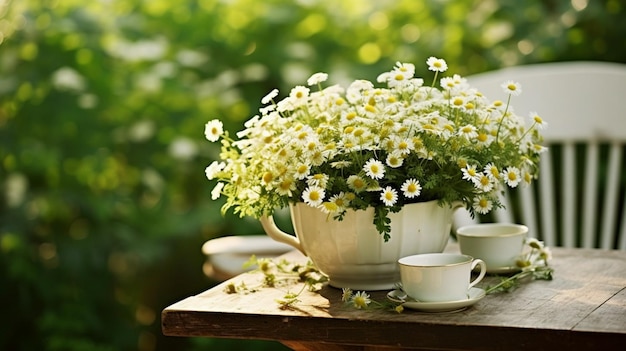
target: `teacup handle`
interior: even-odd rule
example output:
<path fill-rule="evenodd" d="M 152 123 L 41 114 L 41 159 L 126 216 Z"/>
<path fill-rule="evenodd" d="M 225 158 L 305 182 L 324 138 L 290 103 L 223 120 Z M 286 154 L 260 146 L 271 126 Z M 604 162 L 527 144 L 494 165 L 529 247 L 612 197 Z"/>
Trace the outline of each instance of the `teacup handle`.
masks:
<path fill-rule="evenodd" d="M 263 216 L 259 219 L 262 226 L 267 235 L 276 241 L 287 244 L 299 250 L 306 256 L 306 252 L 304 250 L 300 241 L 296 236 L 285 233 L 276 226 L 273 216 Z"/>
<path fill-rule="evenodd" d="M 474 259 L 472 262 L 471 266 L 470 271 L 473 271 L 476 266 L 479 265 L 480 267 L 480 272 L 477 278 L 470 282 L 468 289 L 474 286 L 481 281 L 484 277 L 485 276 L 487 267 L 485 262 L 480 259 Z"/>

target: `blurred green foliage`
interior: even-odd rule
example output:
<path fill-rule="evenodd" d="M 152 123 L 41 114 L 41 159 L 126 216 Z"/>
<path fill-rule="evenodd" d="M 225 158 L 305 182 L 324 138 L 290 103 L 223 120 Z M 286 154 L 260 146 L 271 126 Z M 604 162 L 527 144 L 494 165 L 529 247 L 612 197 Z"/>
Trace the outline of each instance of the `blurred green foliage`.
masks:
<path fill-rule="evenodd" d="M 554 0 L 532 1 L 458 0 L 290 0 L 111 0 L 107 1 L 65 0 L 0 0 L 0 297 L 3 302 L 0 342 L 1 350 L 148 350 L 235 348 L 276 349 L 275 343 L 163 337 L 160 331 L 160 311 L 169 304 L 215 284 L 203 275 L 201 245 L 207 239 L 228 234 L 246 234 L 262 232 L 257 222 L 219 214 L 220 202 L 212 202 L 203 170 L 220 151 L 203 139 L 203 123 L 214 118 L 227 119 L 227 128 L 235 131 L 258 109 L 260 98 L 276 86 L 284 95 L 292 85 L 303 84 L 310 74 L 323 70 L 337 83 L 357 78 L 374 79 L 373 73 L 389 70 L 396 61 L 414 62 L 419 70 L 430 55 L 446 58 L 451 71 L 467 75 L 506 66 L 546 61 L 595 60 L 626 62 L 626 7 L 621 0 Z"/>

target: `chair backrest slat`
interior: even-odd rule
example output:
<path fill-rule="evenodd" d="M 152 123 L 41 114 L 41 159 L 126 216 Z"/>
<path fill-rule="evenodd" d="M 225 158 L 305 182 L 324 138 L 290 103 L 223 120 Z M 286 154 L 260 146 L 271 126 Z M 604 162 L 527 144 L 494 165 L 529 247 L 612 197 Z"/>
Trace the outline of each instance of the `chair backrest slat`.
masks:
<path fill-rule="evenodd" d="M 587 248 L 592 248 L 595 244 L 594 239 L 596 235 L 597 205 L 597 193 L 598 179 L 599 151 L 598 146 L 595 142 L 591 142 L 587 146 L 586 160 L 582 166 L 585 170 L 585 174 L 583 190 L 583 197 L 581 201 L 582 235 L 582 242 L 579 246 Z M 575 170 L 578 168 L 574 167 L 569 169 Z"/>
<path fill-rule="evenodd" d="M 576 226 L 574 224 L 577 218 L 575 214 L 577 205 L 579 200 L 580 190 L 577 191 L 576 181 L 577 181 L 576 173 L 570 170 L 576 169 L 576 162 L 575 145 L 571 142 L 567 142 L 563 144 L 563 163 L 561 179 L 562 189 L 561 232 L 571 234 L 562 236 L 562 246 L 567 247 L 576 247 Z"/>
<path fill-rule="evenodd" d="M 539 194 L 538 201 L 533 202 L 533 205 L 537 206 L 541 213 L 541 231 L 538 235 L 538 237 L 542 238 L 548 246 L 557 246 L 556 224 L 557 214 L 553 188 L 555 187 L 551 153 L 547 152 L 542 155 L 540 162 L 539 185 Z"/>
<path fill-rule="evenodd" d="M 605 201 L 603 206 L 600 247 L 604 249 L 612 248 L 616 239 L 614 233 L 616 232 L 614 229 L 619 222 L 617 215 L 619 206 L 619 184 L 622 165 L 622 145 L 616 142 L 610 144 L 608 160 L 608 172 L 605 193 Z M 623 222 L 621 227 L 624 227 Z"/>
<path fill-rule="evenodd" d="M 537 203 L 536 198 L 533 192 L 532 193 L 532 188 L 528 186 L 523 186 L 525 187 L 520 188 L 521 214 L 522 221 L 528 226 L 529 230 L 529 237 L 537 238 L 538 228 L 539 228 L 537 218 L 535 211 L 536 207 L 533 204 Z"/>

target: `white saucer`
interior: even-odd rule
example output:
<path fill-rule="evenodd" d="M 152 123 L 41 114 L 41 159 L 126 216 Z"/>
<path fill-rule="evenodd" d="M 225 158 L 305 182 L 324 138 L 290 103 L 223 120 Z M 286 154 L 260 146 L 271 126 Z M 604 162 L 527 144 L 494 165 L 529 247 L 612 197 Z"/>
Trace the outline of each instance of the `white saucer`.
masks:
<path fill-rule="evenodd" d="M 392 290 L 387 294 L 387 298 L 392 301 L 397 303 L 401 303 L 403 307 L 424 312 L 455 312 L 460 311 L 476 303 L 486 296 L 485 290 L 473 287 L 468 292 L 468 298 L 466 299 L 453 301 L 431 302 L 423 302 L 417 301 L 409 297 L 402 290 Z"/>

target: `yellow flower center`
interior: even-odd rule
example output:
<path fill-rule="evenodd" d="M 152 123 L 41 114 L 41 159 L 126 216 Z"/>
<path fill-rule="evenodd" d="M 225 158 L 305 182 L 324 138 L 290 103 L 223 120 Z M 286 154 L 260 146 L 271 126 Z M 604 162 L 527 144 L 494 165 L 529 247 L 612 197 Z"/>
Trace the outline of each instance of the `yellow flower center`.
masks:
<path fill-rule="evenodd" d="M 291 186 L 292 182 L 291 180 L 283 180 L 279 185 L 279 187 L 283 190 L 289 190 Z"/>
<path fill-rule="evenodd" d="M 481 177 L 480 181 L 481 185 L 485 186 L 489 184 L 490 182 L 489 178 L 485 176 L 484 176 L 482 177 Z"/>
<path fill-rule="evenodd" d="M 357 179 L 353 182 L 353 187 L 354 185 L 355 189 L 362 189 L 365 185 L 362 179 Z"/>

